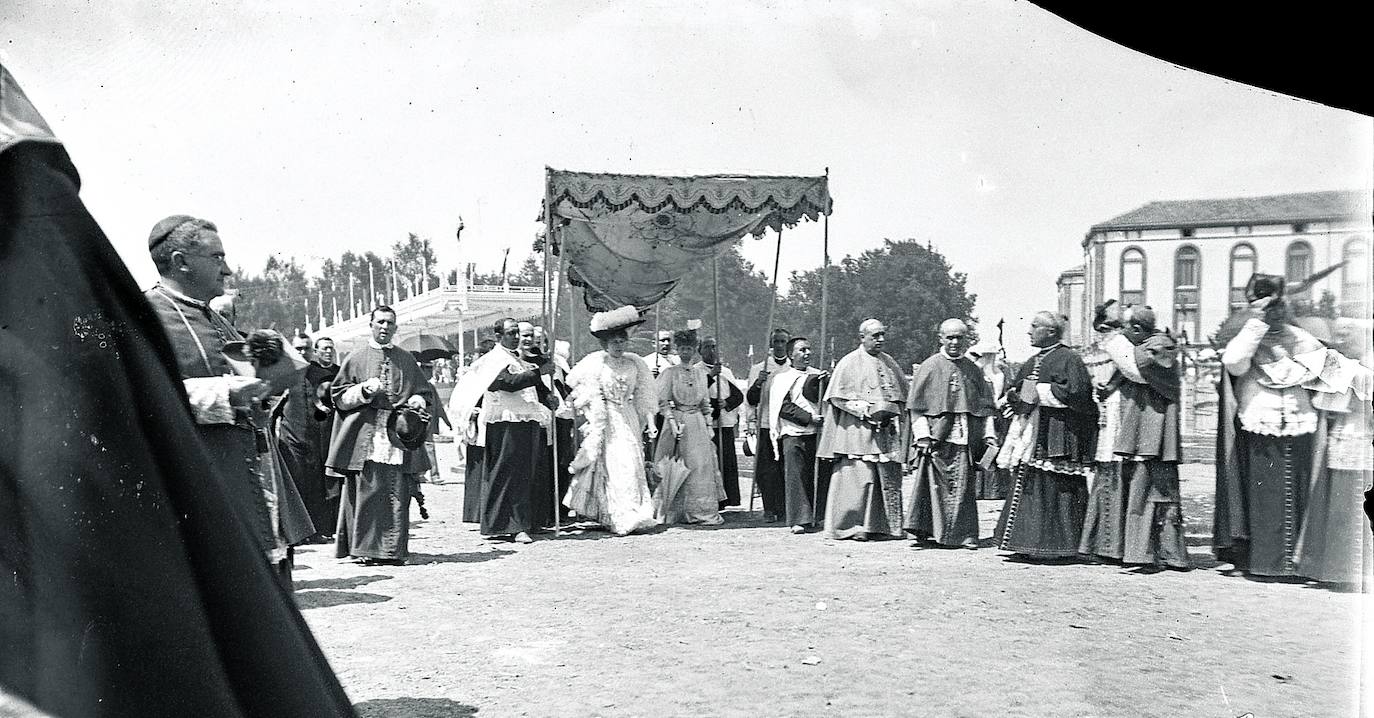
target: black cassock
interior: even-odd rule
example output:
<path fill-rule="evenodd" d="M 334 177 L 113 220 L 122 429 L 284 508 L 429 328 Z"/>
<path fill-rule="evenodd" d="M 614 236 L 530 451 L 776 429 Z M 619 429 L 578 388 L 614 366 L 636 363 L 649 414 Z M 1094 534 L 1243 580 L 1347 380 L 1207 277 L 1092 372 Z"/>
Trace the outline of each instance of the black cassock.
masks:
<path fill-rule="evenodd" d="M 277 582 L 244 521 L 230 510 L 224 489 L 206 475 L 211 459 L 196 430 L 169 340 L 121 260 L 78 198 L 79 179 L 64 149 L 54 140 L 0 141 L 0 423 L 0 618 L 0 686 L 54 716 L 318 717 L 355 715 L 348 700 L 289 594 Z M 0 67 L 0 137 L 37 136 L 32 125 L 11 133 L 14 111 L 33 113 L 7 73 Z"/>

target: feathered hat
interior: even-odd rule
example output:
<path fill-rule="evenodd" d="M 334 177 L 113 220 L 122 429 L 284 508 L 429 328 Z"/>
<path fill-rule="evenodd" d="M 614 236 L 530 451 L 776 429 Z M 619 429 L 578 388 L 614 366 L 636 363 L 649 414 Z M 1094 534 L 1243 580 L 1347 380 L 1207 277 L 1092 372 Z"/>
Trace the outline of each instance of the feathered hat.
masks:
<path fill-rule="evenodd" d="M 591 318 L 589 327 L 590 333 L 598 338 L 606 338 L 619 331 L 640 325 L 646 321 L 639 310 L 632 305 L 625 305 L 613 310 L 595 313 Z"/>

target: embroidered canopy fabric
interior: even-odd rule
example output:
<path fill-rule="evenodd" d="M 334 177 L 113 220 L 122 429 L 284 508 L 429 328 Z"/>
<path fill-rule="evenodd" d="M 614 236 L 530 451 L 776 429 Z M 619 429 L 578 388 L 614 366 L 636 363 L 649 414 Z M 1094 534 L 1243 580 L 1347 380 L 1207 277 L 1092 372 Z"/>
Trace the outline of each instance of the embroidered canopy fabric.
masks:
<path fill-rule="evenodd" d="M 570 283 L 584 288 L 584 302 L 590 311 L 606 311 L 629 303 L 644 308 L 664 298 L 687 272 L 699 269 L 741 237 L 794 226 L 804 218 L 815 221 L 832 210 L 827 177 L 757 176 L 708 176 L 676 177 L 572 172 L 547 169 L 546 186 L 554 227 L 561 227 L 555 238 L 555 252 L 565 253 Z"/>

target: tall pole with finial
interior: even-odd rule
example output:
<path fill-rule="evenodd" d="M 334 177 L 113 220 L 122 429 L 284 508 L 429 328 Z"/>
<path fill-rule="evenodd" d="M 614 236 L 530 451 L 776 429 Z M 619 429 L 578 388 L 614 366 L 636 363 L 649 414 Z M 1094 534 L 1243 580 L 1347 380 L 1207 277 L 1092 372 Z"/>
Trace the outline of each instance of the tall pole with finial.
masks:
<path fill-rule="evenodd" d="M 825 167 L 825 190 L 824 201 L 825 205 L 822 210 L 823 232 L 823 261 L 821 269 L 821 283 L 820 336 L 819 347 L 821 355 L 817 361 L 817 365 L 823 367 L 825 358 L 827 343 L 828 296 L 830 265 L 828 250 L 828 219 L 830 212 L 830 204 L 828 187 L 829 169 Z"/>
<path fill-rule="evenodd" d="M 365 309 L 369 311 L 375 308 L 377 296 L 375 284 L 375 275 L 374 266 L 370 259 L 368 261 L 369 289 L 369 298 Z"/>

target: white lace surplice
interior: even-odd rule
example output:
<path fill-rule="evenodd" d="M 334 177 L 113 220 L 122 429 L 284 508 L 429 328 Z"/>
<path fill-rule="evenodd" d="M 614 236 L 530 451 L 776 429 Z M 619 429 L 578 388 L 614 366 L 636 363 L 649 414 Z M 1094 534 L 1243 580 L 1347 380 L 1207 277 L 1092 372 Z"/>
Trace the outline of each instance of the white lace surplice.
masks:
<path fill-rule="evenodd" d="M 643 359 L 629 352 L 617 359 L 601 350 L 586 357 L 568 374 L 572 403 L 587 419 L 582 429 L 583 441 L 571 466 L 572 477 L 565 504 L 579 515 L 596 521 L 618 536 L 657 525 L 645 475 L 642 436 L 644 426 L 658 408 L 653 377 Z"/>

